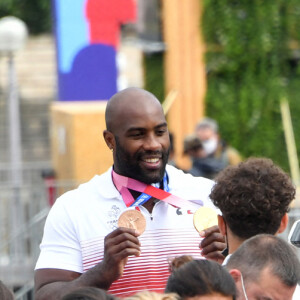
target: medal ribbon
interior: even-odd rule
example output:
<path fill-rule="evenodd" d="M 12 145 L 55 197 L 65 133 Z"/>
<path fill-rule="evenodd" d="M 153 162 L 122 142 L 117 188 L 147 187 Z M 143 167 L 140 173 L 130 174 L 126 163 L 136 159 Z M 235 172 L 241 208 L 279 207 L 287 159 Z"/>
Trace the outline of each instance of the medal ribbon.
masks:
<path fill-rule="evenodd" d="M 135 200 L 134 205 L 135 206 L 141 205 L 148 201 L 151 197 L 150 195 L 144 193 L 140 193 L 142 194 Z M 166 172 L 163 178 L 163 189 L 168 192 L 169 191 L 167 175 Z M 160 187 L 160 183 L 155 183 L 151 185 L 158 188 Z"/>
<path fill-rule="evenodd" d="M 141 205 L 147 201 L 152 197 L 170 204 L 176 207 L 182 208 L 183 207 L 187 209 L 194 210 L 200 207 L 201 203 L 197 204 L 173 195 L 167 191 L 158 188 L 151 185 L 149 185 L 128 177 L 122 176 L 112 171 L 112 175 L 113 181 L 116 187 L 121 194 L 125 203 L 127 207 L 132 206 L 136 206 Z M 136 201 L 130 192 L 129 189 L 143 193 Z M 143 197 L 143 194 L 145 194 L 149 197 Z"/>

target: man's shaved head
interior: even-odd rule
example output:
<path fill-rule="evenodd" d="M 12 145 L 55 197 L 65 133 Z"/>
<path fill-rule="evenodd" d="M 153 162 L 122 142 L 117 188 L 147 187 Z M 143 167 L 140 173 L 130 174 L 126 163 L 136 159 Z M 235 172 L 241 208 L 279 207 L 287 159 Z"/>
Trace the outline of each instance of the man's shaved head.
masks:
<path fill-rule="evenodd" d="M 117 93 L 110 98 L 107 104 L 105 115 L 106 127 L 108 131 L 114 132 L 115 126 L 119 123 L 120 119 L 126 115 L 127 111 L 131 111 L 132 108 L 136 109 L 137 108 L 144 109 L 145 106 L 149 106 L 158 105 L 161 107 L 161 111 L 163 112 L 161 105 L 158 99 L 151 93 L 145 90 L 138 88 L 132 87 L 123 90 Z"/>
<path fill-rule="evenodd" d="M 121 175 L 136 179 L 148 184 L 161 181 L 164 175 L 166 163 L 167 163 L 170 143 L 169 138 L 169 134 L 165 117 L 161 104 L 154 95 L 142 89 L 136 88 L 128 88 L 114 95 L 108 102 L 105 115 L 107 129 L 103 133 L 107 145 L 113 151 L 114 167 L 114 171 Z"/>

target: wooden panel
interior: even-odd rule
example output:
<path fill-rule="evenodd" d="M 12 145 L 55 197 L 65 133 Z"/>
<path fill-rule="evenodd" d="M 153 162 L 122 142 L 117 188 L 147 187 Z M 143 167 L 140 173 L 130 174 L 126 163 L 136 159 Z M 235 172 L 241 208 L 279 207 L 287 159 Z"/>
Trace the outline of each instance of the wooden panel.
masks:
<path fill-rule="evenodd" d="M 165 58 L 165 73 L 166 91 L 177 90 L 178 95 L 167 116 L 170 131 L 174 133 L 175 137 L 176 162 L 183 168 L 189 167 L 189 160 L 182 156 L 183 146 L 183 140 L 186 134 L 192 133 L 197 122 L 204 115 L 204 99 L 206 88 L 205 64 L 203 59 L 204 47 L 201 37 L 200 30 L 201 4 L 199 0 L 162 0 L 163 14 L 163 21 L 164 37 L 167 48 Z"/>
<path fill-rule="evenodd" d="M 83 182 L 88 180 L 96 174 L 100 174 L 106 171 L 112 164 L 112 154 L 107 147 L 102 134 L 105 128 L 105 113 L 106 101 L 80 103 L 82 102 L 59 103 L 54 103 L 51 108 L 52 123 L 51 128 L 52 154 L 55 171 L 59 180 L 74 180 L 77 182 Z"/>

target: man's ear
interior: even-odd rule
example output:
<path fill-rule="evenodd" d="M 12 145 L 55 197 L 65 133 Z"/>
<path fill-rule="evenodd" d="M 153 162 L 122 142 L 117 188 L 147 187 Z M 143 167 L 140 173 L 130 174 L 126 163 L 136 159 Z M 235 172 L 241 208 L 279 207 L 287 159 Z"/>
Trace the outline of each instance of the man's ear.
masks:
<path fill-rule="evenodd" d="M 280 226 L 277 232 L 277 234 L 282 233 L 286 228 L 287 227 L 289 218 L 287 213 L 285 213 L 281 220 Z"/>
<path fill-rule="evenodd" d="M 245 299 L 243 295 L 244 295 L 245 291 L 244 290 L 244 285 L 242 279 L 242 273 L 237 269 L 230 269 L 232 270 L 228 270 L 234 281 L 236 286 L 237 295 L 236 299 Z"/>
<path fill-rule="evenodd" d="M 107 130 L 104 130 L 103 132 L 103 136 L 105 141 L 107 145 L 110 150 L 114 150 L 115 146 L 115 139 L 113 133 Z"/>
<path fill-rule="evenodd" d="M 236 284 L 240 282 L 241 280 L 241 276 L 242 276 L 240 271 L 237 269 L 233 269 L 229 270 L 229 272 L 230 274 L 234 280 Z"/>
<path fill-rule="evenodd" d="M 226 236 L 226 224 L 223 217 L 220 215 L 216 216 L 218 217 L 218 224 L 220 231 L 223 236 Z"/>

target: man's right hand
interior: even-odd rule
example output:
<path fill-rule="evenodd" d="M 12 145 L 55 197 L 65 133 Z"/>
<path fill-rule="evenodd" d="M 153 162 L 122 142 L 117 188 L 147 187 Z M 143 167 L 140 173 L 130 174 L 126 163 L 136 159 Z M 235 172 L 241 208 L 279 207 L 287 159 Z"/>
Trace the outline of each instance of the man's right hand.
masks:
<path fill-rule="evenodd" d="M 140 244 L 138 238 L 139 233 L 135 230 L 123 227 L 119 227 L 104 238 L 104 257 L 103 261 L 99 265 L 102 274 L 107 274 L 107 279 L 108 287 L 105 289 L 108 289 L 111 283 L 122 277 L 125 265 L 126 265 L 129 256 L 140 256 Z"/>
<path fill-rule="evenodd" d="M 104 240 L 104 257 L 102 261 L 86 272 L 82 274 L 72 271 L 57 269 L 38 269 L 35 273 L 35 299 L 39 300 L 44 299 L 59 299 L 64 295 L 80 287 L 92 286 L 108 290 L 111 284 L 122 276 L 126 264 L 129 256 L 140 256 L 140 244 L 138 238 L 139 233 L 135 230 L 122 227 L 123 228 L 118 228 L 106 236 Z"/>

